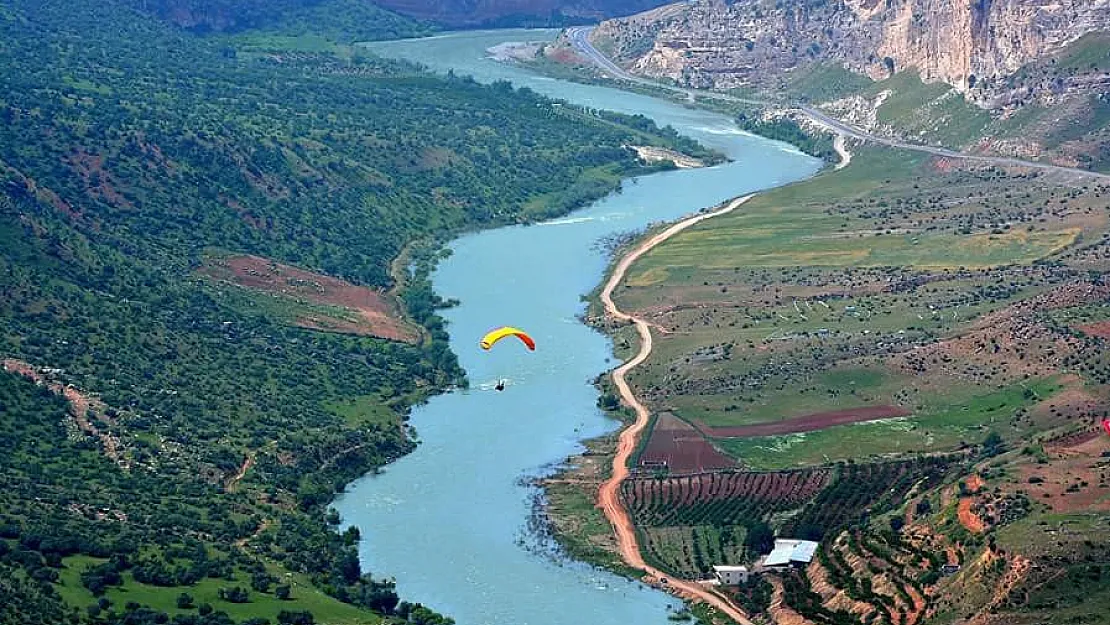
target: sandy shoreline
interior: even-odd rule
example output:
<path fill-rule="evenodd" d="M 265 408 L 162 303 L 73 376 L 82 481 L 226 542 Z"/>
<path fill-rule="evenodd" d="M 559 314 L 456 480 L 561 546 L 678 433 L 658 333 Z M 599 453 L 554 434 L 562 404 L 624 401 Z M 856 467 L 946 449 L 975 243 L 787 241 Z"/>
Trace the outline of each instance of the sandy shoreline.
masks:
<path fill-rule="evenodd" d="M 706 165 L 700 160 L 677 151 L 666 148 L 654 146 L 648 146 L 628 145 L 627 147 L 636 151 L 639 158 L 648 163 L 667 161 L 673 162 L 678 169 L 700 168 Z"/>
<path fill-rule="evenodd" d="M 539 42 L 505 42 L 486 49 L 486 51 L 490 58 L 501 62 L 522 61 L 533 60 L 539 52 L 543 44 Z"/>

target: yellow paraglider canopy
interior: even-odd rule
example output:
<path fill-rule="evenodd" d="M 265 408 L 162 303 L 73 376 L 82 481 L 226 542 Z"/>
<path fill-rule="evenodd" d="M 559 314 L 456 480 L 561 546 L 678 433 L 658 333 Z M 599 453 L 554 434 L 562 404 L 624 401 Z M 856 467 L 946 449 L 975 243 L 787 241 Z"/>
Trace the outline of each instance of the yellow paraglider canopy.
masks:
<path fill-rule="evenodd" d="M 490 350 L 495 343 L 508 336 L 515 336 L 519 338 L 531 352 L 535 350 L 535 341 L 525 332 L 517 328 L 505 326 L 491 331 L 482 338 L 480 344 L 481 348 L 485 350 Z"/>

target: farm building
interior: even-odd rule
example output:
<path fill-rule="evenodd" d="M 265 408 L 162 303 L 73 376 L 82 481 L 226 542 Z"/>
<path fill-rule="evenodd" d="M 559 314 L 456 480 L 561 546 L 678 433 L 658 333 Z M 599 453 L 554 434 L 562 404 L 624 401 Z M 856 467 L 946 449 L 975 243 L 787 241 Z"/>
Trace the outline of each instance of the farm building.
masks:
<path fill-rule="evenodd" d="M 749 569 L 745 566 L 715 565 L 713 568 L 718 582 L 724 586 L 732 586 L 747 582 L 749 575 Z"/>
<path fill-rule="evenodd" d="M 788 539 L 776 539 L 774 549 L 760 563 L 762 568 L 784 568 L 794 565 L 806 565 L 810 563 L 819 544 L 812 541 Z"/>

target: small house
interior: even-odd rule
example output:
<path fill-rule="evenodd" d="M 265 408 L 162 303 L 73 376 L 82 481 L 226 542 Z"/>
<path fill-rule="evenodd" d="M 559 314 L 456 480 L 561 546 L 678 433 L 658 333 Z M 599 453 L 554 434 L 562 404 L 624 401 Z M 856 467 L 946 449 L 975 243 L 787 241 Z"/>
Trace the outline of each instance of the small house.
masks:
<path fill-rule="evenodd" d="M 727 586 L 735 586 L 747 582 L 749 575 L 749 569 L 745 566 L 715 565 L 713 569 L 720 585 Z"/>

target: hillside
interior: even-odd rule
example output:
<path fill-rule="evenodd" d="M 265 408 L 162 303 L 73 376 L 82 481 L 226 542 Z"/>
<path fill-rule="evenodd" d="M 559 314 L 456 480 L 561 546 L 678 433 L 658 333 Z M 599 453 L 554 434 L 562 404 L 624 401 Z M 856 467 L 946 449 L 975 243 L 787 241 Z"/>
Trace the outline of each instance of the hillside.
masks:
<path fill-rule="evenodd" d="M 532 27 L 592 23 L 605 18 L 634 14 L 662 4 L 667 0 L 418 0 L 380 0 L 378 4 L 393 11 L 422 20 L 426 20 L 452 27 L 508 27 L 525 26 Z"/>
<path fill-rule="evenodd" d="M 591 36 L 595 43 L 632 72 L 685 85 L 826 105 L 828 110 L 880 132 L 951 147 L 1052 160 L 1060 164 L 1106 168 L 1107 86 L 1110 82 L 1110 4 L 1104 0 L 1051 2 L 1032 0 L 954 3 L 929 0 L 810 0 L 794 3 L 743 0 L 729 3 L 699 0 L 603 23 Z"/>
<path fill-rule="evenodd" d="M 344 41 L 391 39 L 425 35 L 435 30 L 434 26 L 393 13 L 367 0 L 125 0 L 125 4 L 156 16 L 182 28 L 201 33 L 214 32 L 233 33 L 247 31 L 268 31 L 286 34 L 303 34 L 308 33 L 333 37 Z"/>
<path fill-rule="evenodd" d="M 0 354 L 0 623 L 225 624 L 264 618 L 274 623 L 378 623 L 389 619 L 429 625 L 448 622 L 422 607 L 401 602 L 383 571 L 371 577 L 359 568 L 356 530 L 339 534 L 325 506 L 346 483 L 414 448 L 405 420 L 409 407 L 450 384 L 467 384 L 448 343 L 426 276 L 438 242 L 459 231 L 558 215 L 615 188 L 622 176 L 651 170 L 625 144 L 697 149 L 639 118 L 591 116 L 506 85 L 483 86 L 464 78 L 442 79 L 292 31 L 199 37 L 134 8 L 129 0 L 15 0 L 0 8 Z"/>
<path fill-rule="evenodd" d="M 884 149 L 855 146 L 850 166 L 755 197 L 740 210 L 696 225 L 641 256 L 613 295 L 619 307 L 651 324 L 655 349 L 629 380 L 655 416 L 620 493 L 639 531 L 646 561 L 684 580 L 705 578 L 716 564 L 751 564 L 768 549 L 768 535 L 821 541 L 817 557 L 807 568 L 765 574 L 727 592 L 754 617 L 781 624 L 874 625 L 1105 623 L 1110 527 L 1110 438 L 1099 423 L 1110 415 L 1110 382 L 1105 365 L 1109 301 L 1107 187 L 1017 168 L 1005 169 Z M 596 450 L 576 461 L 573 477 L 559 476 L 554 502 L 557 520 L 601 479 L 586 463 L 600 464 Z M 597 562 L 611 561 L 596 523 L 560 527 Z M 636 329 L 609 323 L 619 355 L 636 345 Z"/>
<path fill-rule="evenodd" d="M 438 27 L 460 28 L 484 27 L 553 26 L 594 22 L 606 18 L 634 14 L 662 4 L 665 0 L 472 0 L 275 0 L 128 0 L 134 7 L 151 12 L 180 26 L 198 31 L 236 32 L 249 29 L 295 29 L 317 33 L 331 33 L 354 40 L 384 39 L 422 35 Z"/>

